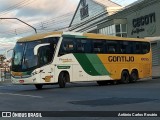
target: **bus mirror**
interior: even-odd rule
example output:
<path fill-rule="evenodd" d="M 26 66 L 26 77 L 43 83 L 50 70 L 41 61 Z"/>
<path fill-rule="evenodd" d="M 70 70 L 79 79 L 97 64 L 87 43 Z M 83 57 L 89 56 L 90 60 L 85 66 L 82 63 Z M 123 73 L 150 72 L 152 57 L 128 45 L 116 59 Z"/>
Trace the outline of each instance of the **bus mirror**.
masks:
<path fill-rule="evenodd" d="M 50 45 L 50 43 L 46 43 L 44 44 L 40 44 L 36 46 L 35 45 L 34 51 L 34 55 L 37 55 L 39 48 L 41 47 Z"/>

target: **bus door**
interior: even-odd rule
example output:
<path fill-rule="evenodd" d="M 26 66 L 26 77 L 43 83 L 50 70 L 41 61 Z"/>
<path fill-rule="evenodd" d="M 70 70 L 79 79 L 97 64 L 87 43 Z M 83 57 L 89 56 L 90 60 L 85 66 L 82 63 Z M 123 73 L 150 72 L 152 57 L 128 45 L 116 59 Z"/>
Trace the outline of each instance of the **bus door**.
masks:
<path fill-rule="evenodd" d="M 41 82 L 44 83 L 48 83 L 53 82 L 53 69 L 51 63 L 53 55 L 53 54 L 50 48 L 50 45 L 47 45 L 46 43 L 46 45 L 39 48 L 38 53 L 39 62 L 40 68 L 40 74 Z"/>

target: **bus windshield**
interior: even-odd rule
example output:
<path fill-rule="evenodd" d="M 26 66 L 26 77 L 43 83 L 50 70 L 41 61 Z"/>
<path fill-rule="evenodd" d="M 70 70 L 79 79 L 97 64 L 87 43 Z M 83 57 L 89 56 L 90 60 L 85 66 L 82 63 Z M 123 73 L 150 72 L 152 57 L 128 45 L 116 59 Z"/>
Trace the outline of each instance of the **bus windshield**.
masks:
<path fill-rule="evenodd" d="M 12 70 L 16 72 L 23 71 L 27 71 L 32 70 L 37 67 L 39 66 L 40 67 L 49 63 L 52 61 L 53 57 L 58 40 L 58 38 L 45 38 L 47 39 L 33 41 L 31 42 L 25 42 L 17 43 L 14 49 L 12 63 Z M 39 46 L 37 51 L 37 55 L 35 55 L 34 50 L 36 46 L 40 45 Z M 43 45 L 47 43 L 47 45 L 43 46 Z"/>

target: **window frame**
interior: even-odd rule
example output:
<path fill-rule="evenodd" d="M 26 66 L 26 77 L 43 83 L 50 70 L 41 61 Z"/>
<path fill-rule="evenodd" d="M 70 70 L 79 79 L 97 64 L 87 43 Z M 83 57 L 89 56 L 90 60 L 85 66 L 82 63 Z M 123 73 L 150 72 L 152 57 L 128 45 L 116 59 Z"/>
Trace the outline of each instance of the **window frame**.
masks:
<path fill-rule="evenodd" d="M 143 50 L 142 44 L 148 44 L 148 48 L 149 46 L 147 53 L 151 52 L 150 51 L 150 43 L 145 41 L 138 41 L 122 40 L 105 39 L 98 39 L 82 38 L 63 38 L 60 48 L 58 56 L 61 56 L 66 54 L 75 53 L 93 54 L 146 54 L 146 52 L 142 52 Z M 64 40 L 66 39 L 71 39 L 68 41 L 72 41 L 73 43 L 74 49 L 71 51 L 66 52 L 62 54 L 62 47 L 65 41 Z M 99 52 L 94 50 L 96 48 L 100 48 L 101 50 Z M 112 47 L 116 50 L 112 52 L 108 50 L 113 48 Z M 102 45 L 103 46 L 99 47 L 96 46 L 98 43 Z M 78 46 L 83 47 L 83 50 L 77 49 L 80 47 Z M 139 52 L 134 51 L 137 50 L 136 47 L 139 47 Z M 81 41 L 85 41 L 84 43 Z M 109 48 L 110 46 L 111 48 Z M 125 50 L 122 50 L 123 49 Z"/>

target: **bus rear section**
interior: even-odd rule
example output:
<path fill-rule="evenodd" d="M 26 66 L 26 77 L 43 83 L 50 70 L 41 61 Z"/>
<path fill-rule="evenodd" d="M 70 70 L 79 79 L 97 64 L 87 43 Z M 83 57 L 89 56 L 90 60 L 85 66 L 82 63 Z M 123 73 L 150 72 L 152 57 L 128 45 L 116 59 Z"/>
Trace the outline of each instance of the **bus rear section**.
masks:
<path fill-rule="evenodd" d="M 62 87 L 65 87 L 65 82 L 91 81 L 96 81 L 100 85 L 104 85 L 110 83 L 116 84 L 119 82 L 124 83 L 135 82 L 139 79 L 144 78 L 151 77 L 152 65 L 152 61 L 150 43 L 144 39 L 136 39 L 124 38 L 103 36 L 99 37 L 98 35 L 94 34 L 94 37 L 88 36 L 93 34 L 87 34 L 84 39 L 83 37 L 85 36 L 78 38 L 77 36 L 67 37 L 64 36 L 62 42 L 61 47 L 59 53 L 59 55 L 55 64 L 61 67 L 55 72 L 61 76 L 63 74 L 62 78 L 66 77 L 66 81 L 60 80 L 58 79 L 62 77 L 57 76 L 56 80 L 63 81 L 59 83 L 63 83 Z"/>

